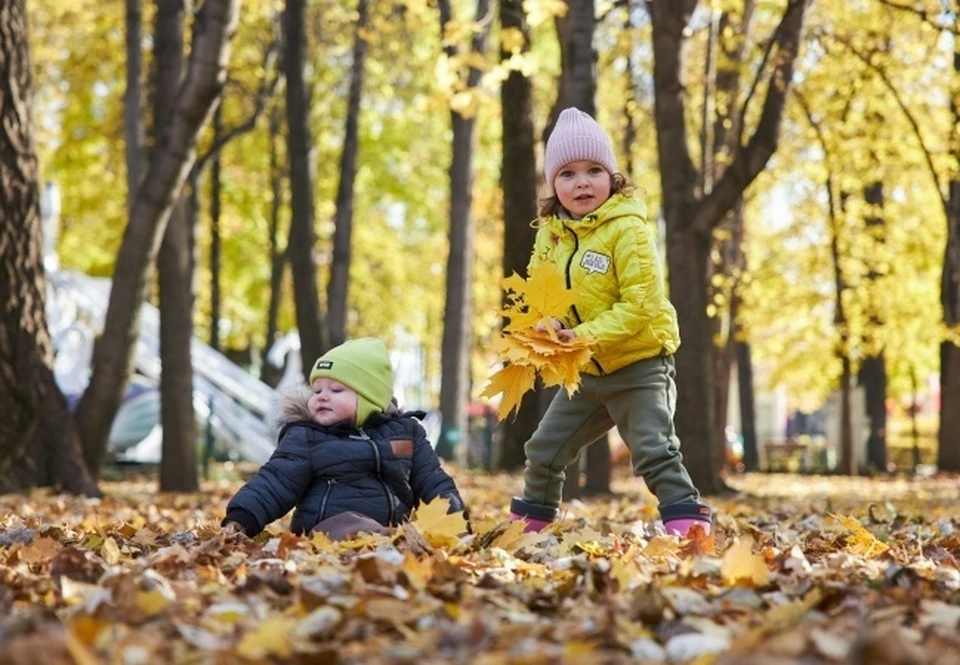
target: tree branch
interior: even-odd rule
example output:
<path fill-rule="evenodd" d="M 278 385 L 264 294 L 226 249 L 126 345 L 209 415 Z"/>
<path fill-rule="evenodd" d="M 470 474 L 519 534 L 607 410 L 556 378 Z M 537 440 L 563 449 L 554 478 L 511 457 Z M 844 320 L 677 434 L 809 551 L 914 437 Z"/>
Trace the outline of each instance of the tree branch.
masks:
<path fill-rule="evenodd" d="M 216 157 L 225 146 L 239 136 L 253 129 L 265 109 L 268 100 L 273 96 L 281 76 L 277 63 L 280 49 L 279 40 L 274 40 L 266 48 L 262 69 L 267 77 L 270 71 L 274 69 L 274 77 L 263 80 L 255 98 L 254 109 L 245 120 L 216 138 L 207 151 L 198 156 L 190 175 L 192 181 L 200 175 L 212 159 Z"/>
<path fill-rule="evenodd" d="M 695 198 L 694 188 L 699 181 L 698 171 L 693 162 L 687 140 L 685 89 L 681 80 L 682 62 L 682 49 L 685 32 L 697 3 L 689 0 L 668 2 L 656 0 L 647 0 L 647 8 L 653 28 L 654 72 L 654 115 L 656 128 L 658 156 L 664 200 L 673 202 L 677 205 L 684 205 Z"/>
<path fill-rule="evenodd" d="M 790 8 L 789 7 L 783 18 L 771 36 L 765 47 L 764 54 L 748 93 L 744 99 L 739 111 L 738 116 L 741 120 L 736 146 L 742 146 L 743 138 L 742 134 L 745 124 L 743 121 L 746 117 L 749 105 L 759 85 L 762 78 L 774 46 L 778 44 L 781 37 L 782 33 Z"/>
<path fill-rule="evenodd" d="M 877 0 L 880 4 L 902 12 L 908 13 L 918 17 L 923 22 L 939 30 L 950 32 L 956 35 L 959 32 L 955 23 L 954 25 L 944 22 L 938 22 L 936 17 L 942 17 L 947 13 L 942 11 L 935 13 L 924 10 L 911 5 L 907 5 L 891 0 Z"/>
<path fill-rule="evenodd" d="M 847 40 L 840 36 L 817 33 L 816 36 L 819 42 L 826 48 L 828 48 L 823 39 L 831 39 L 842 45 L 877 75 L 891 94 L 910 125 L 921 149 L 945 212 L 949 219 L 949 203 L 942 190 L 939 175 L 933 162 L 932 153 L 927 147 L 922 135 L 919 124 L 908 106 L 884 70 L 872 61 L 871 57 L 863 53 Z"/>
<path fill-rule="evenodd" d="M 783 30 L 779 30 L 777 63 L 772 74 L 759 123 L 748 144 L 736 157 L 709 195 L 702 198 L 692 224 L 699 233 L 708 234 L 717 226 L 750 184 L 765 167 L 778 145 L 781 120 L 787 96 L 793 77 L 794 63 L 798 53 L 807 0 L 790 0 L 782 21 Z"/>

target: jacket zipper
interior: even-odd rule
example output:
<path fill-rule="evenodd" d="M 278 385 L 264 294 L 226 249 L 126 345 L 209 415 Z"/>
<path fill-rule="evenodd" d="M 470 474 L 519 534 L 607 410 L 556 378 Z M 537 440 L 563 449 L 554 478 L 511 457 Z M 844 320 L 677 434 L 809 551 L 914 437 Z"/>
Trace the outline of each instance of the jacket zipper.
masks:
<path fill-rule="evenodd" d="M 391 526 L 394 523 L 395 511 L 393 495 L 388 485 L 383 479 L 381 465 L 381 458 L 379 450 L 375 442 L 360 428 L 360 436 L 372 446 L 374 452 L 376 463 L 376 471 L 378 479 L 382 486 L 386 495 L 388 506 L 388 522 Z"/>
<path fill-rule="evenodd" d="M 338 482 L 334 479 L 327 479 L 327 487 L 322 498 L 320 509 L 320 515 L 318 521 L 318 523 L 324 519 L 325 515 L 326 506 L 330 495 L 332 490 L 332 486 Z"/>
<path fill-rule="evenodd" d="M 572 288 L 571 266 L 575 256 L 579 249 L 579 242 L 577 234 L 570 228 L 565 223 L 561 223 L 564 229 L 572 235 L 574 242 L 574 249 L 567 261 L 565 272 L 566 286 L 568 290 Z M 578 325 L 583 323 L 575 304 L 571 308 Z M 595 358 L 590 359 L 601 375 L 605 375 L 603 368 Z"/>

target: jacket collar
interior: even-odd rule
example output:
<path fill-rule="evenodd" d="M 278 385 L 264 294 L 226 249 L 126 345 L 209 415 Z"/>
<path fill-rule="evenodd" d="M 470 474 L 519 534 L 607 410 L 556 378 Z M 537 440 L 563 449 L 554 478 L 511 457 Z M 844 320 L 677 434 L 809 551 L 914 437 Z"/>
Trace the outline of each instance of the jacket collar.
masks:
<path fill-rule="evenodd" d="M 580 219 L 572 219 L 562 210 L 562 214 L 536 220 L 534 227 L 562 225 L 578 233 L 589 231 L 609 221 L 625 216 L 637 216 L 646 220 L 646 208 L 643 202 L 635 195 L 614 194 L 596 210 Z"/>

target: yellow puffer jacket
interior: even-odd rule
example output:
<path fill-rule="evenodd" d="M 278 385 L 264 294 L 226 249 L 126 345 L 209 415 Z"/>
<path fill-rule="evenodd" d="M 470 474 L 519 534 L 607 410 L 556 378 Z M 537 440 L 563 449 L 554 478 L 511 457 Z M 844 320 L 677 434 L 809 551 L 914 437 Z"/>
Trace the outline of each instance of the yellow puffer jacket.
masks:
<path fill-rule="evenodd" d="M 593 361 L 582 369 L 589 374 L 610 373 L 637 361 L 676 351 L 680 343 L 676 311 L 667 298 L 663 272 L 655 242 L 647 226 L 645 206 L 638 197 L 615 194 L 594 212 L 580 220 L 546 217 L 535 220 L 533 224 L 538 230 L 528 271 L 545 261 L 551 262 L 566 277 L 567 287 L 577 287 L 577 299 L 564 324 L 574 329 L 578 337 L 588 336 L 596 340 Z"/>

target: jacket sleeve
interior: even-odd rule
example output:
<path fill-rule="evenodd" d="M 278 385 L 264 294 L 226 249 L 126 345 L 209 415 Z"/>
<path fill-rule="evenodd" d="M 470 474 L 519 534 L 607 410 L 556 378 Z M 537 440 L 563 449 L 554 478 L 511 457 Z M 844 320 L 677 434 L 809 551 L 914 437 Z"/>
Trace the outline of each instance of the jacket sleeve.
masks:
<path fill-rule="evenodd" d="M 656 316 L 664 296 L 664 279 L 657 249 L 645 222 L 642 218 L 636 217 L 617 234 L 612 254 L 621 298 L 609 309 L 590 321 L 577 325 L 575 331 L 578 336 L 591 336 L 598 345 L 616 344 L 637 334 L 645 322 Z"/>
<path fill-rule="evenodd" d="M 414 423 L 414 449 L 410 480 L 410 484 L 416 500 L 427 503 L 437 497 L 443 497 L 449 499 L 451 512 L 465 511 L 465 506 L 452 477 L 443 470 L 439 459 L 429 441 L 423 427 L 418 423 Z"/>
<path fill-rule="evenodd" d="M 544 256 L 544 246 L 546 233 L 543 227 L 538 228 L 535 236 L 534 245 L 527 266 L 527 278 L 530 274 L 542 261 L 542 256 Z"/>
<path fill-rule="evenodd" d="M 224 522 L 233 521 L 242 525 L 249 536 L 254 536 L 263 530 L 266 525 L 283 516 L 297 504 L 308 488 L 313 477 L 307 430 L 302 427 L 292 427 L 287 430 L 270 459 L 234 496 L 228 504 Z"/>

